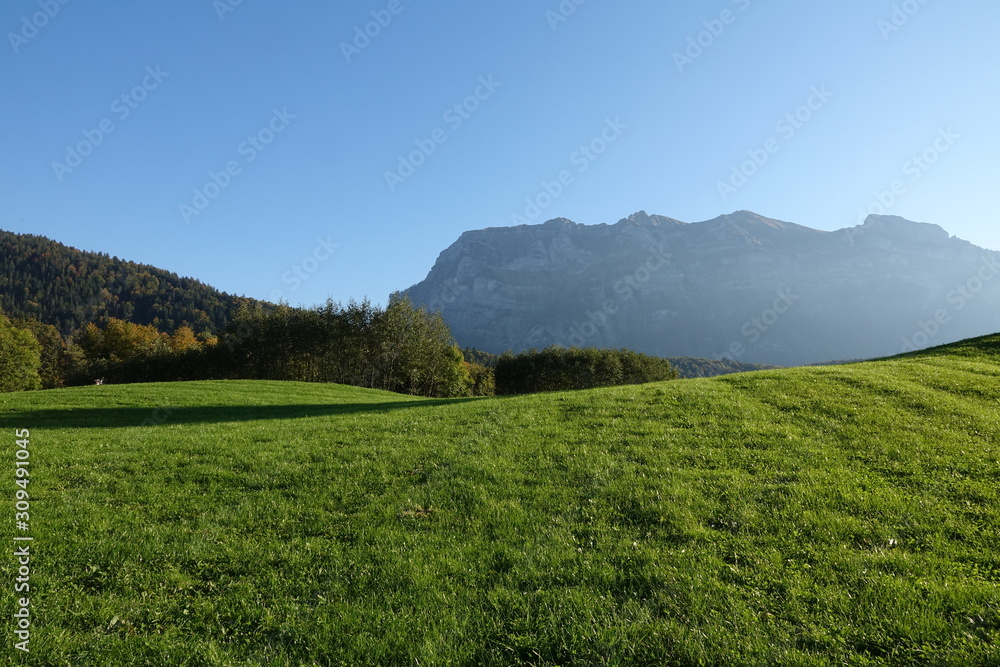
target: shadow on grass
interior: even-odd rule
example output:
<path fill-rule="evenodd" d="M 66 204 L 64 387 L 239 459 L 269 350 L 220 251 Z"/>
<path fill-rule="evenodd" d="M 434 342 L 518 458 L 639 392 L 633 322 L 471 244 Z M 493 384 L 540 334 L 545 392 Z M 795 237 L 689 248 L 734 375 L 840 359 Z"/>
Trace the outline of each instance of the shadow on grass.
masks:
<path fill-rule="evenodd" d="M 267 406 L 239 406 L 133 407 L 31 410 L 0 414 L 0 428 L 103 428 L 169 425 L 178 424 L 241 422 L 274 419 L 294 419 L 308 417 L 332 417 L 361 414 L 385 414 L 398 410 L 453 405 L 478 400 L 465 398 L 377 403 L 349 404 L 302 404 Z"/>

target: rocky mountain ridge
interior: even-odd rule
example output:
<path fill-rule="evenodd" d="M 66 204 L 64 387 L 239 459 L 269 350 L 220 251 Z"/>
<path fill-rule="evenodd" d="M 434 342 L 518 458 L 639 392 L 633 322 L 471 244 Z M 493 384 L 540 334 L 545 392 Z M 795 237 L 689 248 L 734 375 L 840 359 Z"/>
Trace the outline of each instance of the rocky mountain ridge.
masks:
<path fill-rule="evenodd" d="M 406 291 L 415 302 L 440 310 L 460 344 L 494 352 L 562 345 L 626 348 L 661 356 L 689 356 L 783 365 L 888 355 L 1000 330 L 1000 255 L 949 235 L 942 227 L 891 216 L 871 216 L 861 225 L 831 233 L 742 211 L 693 224 L 641 211 L 612 224 L 582 225 L 560 217 L 542 224 L 468 231 L 441 253 L 426 279 Z"/>

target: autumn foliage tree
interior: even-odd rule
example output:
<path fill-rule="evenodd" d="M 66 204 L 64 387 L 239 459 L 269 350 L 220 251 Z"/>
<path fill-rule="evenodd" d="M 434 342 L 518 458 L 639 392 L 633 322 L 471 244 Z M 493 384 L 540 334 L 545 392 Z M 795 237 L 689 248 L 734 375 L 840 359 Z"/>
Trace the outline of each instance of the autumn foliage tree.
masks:
<path fill-rule="evenodd" d="M 187 326 L 181 326 L 168 339 L 170 350 L 175 353 L 183 353 L 192 350 L 200 349 L 203 343 L 195 334 L 193 330 Z"/>
<path fill-rule="evenodd" d="M 137 382 L 161 379 L 196 379 L 192 375 L 182 377 L 176 362 L 186 354 L 200 350 L 203 344 L 188 327 L 181 327 L 171 335 L 159 331 L 154 325 L 141 325 L 111 317 L 103 329 L 92 323 L 88 324 L 76 341 L 84 356 L 83 366 L 76 371 L 75 383 L 86 383 L 100 377 L 112 382 Z"/>
<path fill-rule="evenodd" d="M 103 330 L 92 323 L 87 325 L 84 332 L 78 339 L 79 344 L 91 361 L 105 360 L 109 362 L 117 362 L 162 354 L 170 349 L 170 337 L 150 325 L 139 325 L 112 317 Z"/>

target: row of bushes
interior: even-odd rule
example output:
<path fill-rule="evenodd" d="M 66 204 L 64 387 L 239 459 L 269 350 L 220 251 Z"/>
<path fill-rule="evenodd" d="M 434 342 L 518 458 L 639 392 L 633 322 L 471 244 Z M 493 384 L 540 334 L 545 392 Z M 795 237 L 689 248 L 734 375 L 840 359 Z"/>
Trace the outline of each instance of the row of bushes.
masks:
<path fill-rule="evenodd" d="M 567 349 L 554 346 L 541 351 L 533 350 L 516 355 L 508 353 L 499 357 L 494 371 L 495 375 L 496 393 L 500 395 L 533 393 L 547 391 L 576 390 L 610 386 L 647 383 L 677 379 L 678 373 L 666 359 L 648 356 L 625 349 L 618 350 L 573 348 Z"/>

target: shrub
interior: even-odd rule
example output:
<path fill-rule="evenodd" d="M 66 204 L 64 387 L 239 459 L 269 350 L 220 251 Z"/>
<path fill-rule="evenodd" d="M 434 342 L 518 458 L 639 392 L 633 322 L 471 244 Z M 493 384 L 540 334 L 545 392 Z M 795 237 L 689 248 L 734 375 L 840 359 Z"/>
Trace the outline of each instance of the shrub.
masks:
<path fill-rule="evenodd" d="M 678 373 L 666 359 L 648 356 L 625 349 L 613 350 L 571 348 L 567 349 L 554 346 L 541 351 L 532 350 L 516 355 L 507 352 L 498 360 L 495 372 L 496 394 L 503 395 L 581 389 L 672 380 L 678 378 Z"/>

